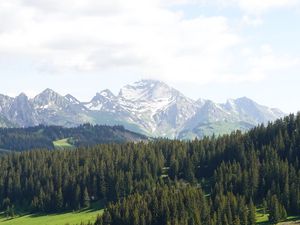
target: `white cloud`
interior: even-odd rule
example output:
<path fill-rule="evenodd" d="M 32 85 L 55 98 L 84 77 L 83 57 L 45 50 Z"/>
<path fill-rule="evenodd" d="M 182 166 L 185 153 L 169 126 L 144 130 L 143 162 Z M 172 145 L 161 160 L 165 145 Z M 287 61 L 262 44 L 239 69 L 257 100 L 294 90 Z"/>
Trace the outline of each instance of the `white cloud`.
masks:
<path fill-rule="evenodd" d="M 262 45 L 260 49 L 260 55 L 258 56 L 253 55 L 248 58 L 248 63 L 251 67 L 256 69 L 257 70 L 269 75 L 269 76 L 273 76 L 272 72 L 276 72 L 277 75 L 279 71 L 287 69 L 294 68 L 295 68 L 300 66 L 300 58 L 296 57 L 292 57 L 288 55 L 278 55 L 274 53 L 272 48 L 270 45 L 266 44 L 267 45 Z"/>
<path fill-rule="evenodd" d="M 299 0 L 164 0 L 165 3 L 171 5 L 197 4 L 200 5 L 213 5 L 214 7 L 223 8 L 231 7 L 235 8 L 237 7 L 247 14 L 254 15 L 258 15 L 266 12 L 273 9 L 280 9 L 284 8 L 289 7 L 299 6 L 300 4 Z"/>
<path fill-rule="evenodd" d="M 247 15 L 244 15 L 242 19 L 242 23 L 246 25 L 249 25 L 255 27 L 259 26 L 263 24 L 263 19 L 260 17 L 255 16 L 257 17 L 255 17 Z"/>
<path fill-rule="evenodd" d="M 31 61 L 34 67 L 40 72 L 63 74 L 67 72 L 82 73 L 104 73 L 109 76 L 117 70 L 122 74 L 136 73 L 141 75 L 175 82 L 187 81 L 202 84 L 212 82 L 254 82 L 264 79 L 265 75 L 269 70 L 265 67 L 279 66 L 282 61 L 270 53 L 271 47 L 266 45 L 261 53 L 254 55 L 254 51 L 245 46 L 245 40 L 232 28 L 227 18 L 220 16 L 204 17 L 200 16 L 192 19 L 187 19 L 181 14 L 164 7 L 165 0 L 130 0 L 124 1 L 112 0 L 107 2 L 95 0 L 12 0 L 8 3 L 0 0 L 0 21 L 5 19 L 6 23 L 0 23 L 0 52 L 2 56 L 6 54 L 13 58 L 14 55 Z M 236 2 L 243 8 L 255 9 L 256 0 L 251 3 L 244 0 L 229 0 L 233 3 Z M 268 5 L 278 6 L 284 4 L 284 0 L 267 1 L 260 6 L 261 10 L 266 9 Z M 254 25 L 261 23 L 258 17 L 244 17 L 243 22 Z M 231 53 L 232 49 L 244 48 L 241 58 Z M 244 61 L 236 73 L 233 72 L 241 61 Z"/>
<path fill-rule="evenodd" d="M 161 2 L 154 0 L 144 1 L 130 0 L 125 2 L 119 1 L 112 1 L 108 3 L 99 3 L 99 1 L 91 0 L 86 1 L 80 0 L 73 1 L 69 0 L 43 0 L 39 1 L 23 0 L 13 0 L 13 4 L 1 4 L 3 10 L 10 10 L 18 25 L 13 29 L 0 34 L 0 52 L 24 56 L 32 61 L 38 70 L 59 73 L 72 70 L 86 72 L 104 70 L 108 73 L 115 68 L 130 70 L 130 68 L 142 74 L 147 74 L 168 79 L 176 79 L 184 74 L 186 78 L 206 81 L 213 79 L 217 71 L 227 66 L 225 60 L 222 59 L 226 50 L 240 42 L 240 37 L 232 31 L 225 17 L 203 17 L 187 20 L 179 13 L 174 12 L 162 7 Z M 98 13 L 90 14 L 91 10 Z"/>
<path fill-rule="evenodd" d="M 246 65 L 245 68 L 251 72 L 245 72 L 245 76 L 239 78 L 235 77 L 238 79 L 235 81 L 261 81 L 274 78 L 276 76 L 286 76 L 293 75 L 286 72 L 289 71 L 296 71 L 300 69 L 300 57 L 293 57 L 289 55 L 284 55 L 276 54 L 270 44 L 263 44 L 257 49 L 246 48 L 241 50 L 241 55 L 243 58 L 244 64 Z"/>
<path fill-rule="evenodd" d="M 223 1 L 232 1 L 237 4 L 238 4 L 241 9 L 249 13 L 255 14 L 259 14 L 268 10 L 273 9 L 287 7 L 295 6 L 293 5 L 299 4 L 298 0 L 220 0 Z"/>

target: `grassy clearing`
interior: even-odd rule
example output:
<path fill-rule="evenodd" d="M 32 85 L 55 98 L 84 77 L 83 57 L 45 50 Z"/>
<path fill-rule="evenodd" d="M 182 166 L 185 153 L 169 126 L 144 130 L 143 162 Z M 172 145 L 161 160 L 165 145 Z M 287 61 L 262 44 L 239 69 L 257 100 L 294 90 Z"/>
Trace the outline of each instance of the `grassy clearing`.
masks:
<path fill-rule="evenodd" d="M 69 138 L 66 138 L 64 139 L 53 141 L 53 144 L 56 149 L 63 149 L 70 148 L 74 148 L 74 146 L 69 143 Z"/>
<path fill-rule="evenodd" d="M 260 209 L 257 209 L 256 214 L 256 220 L 257 224 L 263 225 L 267 225 L 271 223 L 268 222 L 268 218 L 269 214 L 265 214 L 263 209 L 262 208 L 258 208 Z"/>
<path fill-rule="evenodd" d="M 256 220 L 257 224 L 262 225 L 272 225 L 272 223 L 268 222 L 268 218 L 269 214 L 266 214 L 264 213 L 262 208 L 258 208 L 256 214 Z M 277 225 L 300 225 L 300 217 L 298 216 L 289 216 L 285 222 L 282 222 Z"/>
<path fill-rule="evenodd" d="M 98 215 L 103 213 L 103 208 L 101 209 L 95 206 L 92 208 L 76 212 L 69 212 L 58 214 L 47 214 L 49 215 L 41 214 L 27 214 L 20 216 L 18 216 L 12 219 L 8 219 L 2 214 L 0 217 L 0 225 L 21 225 L 19 224 L 26 225 L 63 225 L 68 224 L 72 225 L 79 224 L 82 222 L 86 223 L 90 221 L 93 222 L 96 220 L 97 216 Z"/>

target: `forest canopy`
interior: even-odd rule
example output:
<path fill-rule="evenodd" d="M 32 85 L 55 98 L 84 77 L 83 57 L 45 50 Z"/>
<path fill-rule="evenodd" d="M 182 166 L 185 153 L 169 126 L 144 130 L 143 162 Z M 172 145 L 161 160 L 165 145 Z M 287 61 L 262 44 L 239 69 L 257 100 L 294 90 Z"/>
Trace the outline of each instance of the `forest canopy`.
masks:
<path fill-rule="evenodd" d="M 120 225 L 131 224 L 143 224 L 147 225 L 170 224 L 194 225 L 198 224 L 217 225 L 248 225 L 255 224 L 255 208 L 262 207 L 269 213 L 269 219 L 273 224 L 283 220 L 289 215 L 300 215 L 300 172 L 299 168 L 300 146 L 300 114 L 286 117 L 266 126 L 261 125 L 244 134 L 238 131 L 219 137 L 207 137 L 200 140 L 187 141 L 171 140 L 156 140 L 145 143 L 103 144 L 90 147 L 83 147 L 73 150 L 39 150 L 8 154 L 0 157 L 0 197 L 3 201 L 1 206 L 3 210 L 13 206 L 24 207 L 29 205 L 28 209 L 32 212 L 54 212 L 70 209 L 78 209 L 89 206 L 92 201 L 105 200 L 107 206 L 103 216 L 97 219 L 96 224 Z"/>

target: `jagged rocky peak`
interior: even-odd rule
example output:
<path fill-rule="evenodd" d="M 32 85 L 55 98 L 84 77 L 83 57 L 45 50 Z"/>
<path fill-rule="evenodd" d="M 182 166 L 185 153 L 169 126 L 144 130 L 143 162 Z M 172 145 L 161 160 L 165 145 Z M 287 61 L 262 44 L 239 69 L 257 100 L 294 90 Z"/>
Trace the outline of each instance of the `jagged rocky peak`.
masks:
<path fill-rule="evenodd" d="M 155 100 L 165 98 L 171 98 L 179 95 L 180 93 L 166 84 L 160 81 L 154 80 L 141 80 L 131 85 L 127 85 L 120 90 L 119 97 L 125 99 L 132 101 L 144 101 Z"/>
<path fill-rule="evenodd" d="M 115 110 L 116 106 L 117 98 L 110 90 L 106 89 L 99 92 L 94 96 L 90 102 L 86 103 L 84 103 L 85 107 L 86 107 L 90 110 L 95 111 L 111 111 Z"/>
<path fill-rule="evenodd" d="M 49 88 L 46 89 L 39 94 L 38 96 L 47 96 L 52 97 L 50 96 L 55 96 L 60 95 L 58 93 L 53 90 Z"/>
<path fill-rule="evenodd" d="M 246 97 L 241 97 L 243 98 L 238 98 L 234 100 L 234 105 L 236 110 L 241 114 L 247 114 L 253 117 L 253 118 L 256 117 L 262 120 L 264 120 L 260 117 L 262 116 L 261 113 L 266 113 L 269 109 L 260 105 L 254 101 Z M 267 111 L 263 112 L 261 112 L 265 110 Z"/>
<path fill-rule="evenodd" d="M 108 89 L 104 89 L 106 90 L 102 90 L 99 94 L 100 95 L 108 98 L 112 98 L 117 97 Z"/>
<path fill-rule="evenodd" d="M 73 96 L 71 94 L 67 94 L 66 96 L 65 94 L 65 99 L 67 99 L 70 103 L 75 104 L 81 104 L 81 102 Z"/>
<path fill-rule="evenodd" d="M 100 99 L 110 99 L 112 100 L 116 98 L 116 96 L 108 89 L 104 89 L 106 90 L 103 90 L 96 94 L 96 95 L 92 100 L 92 101 L 96 101 Z"/>
<path fill-rule="evenodd" d="M 202 104 L 203 108 L 209 109 L 213 109 L 218 108 L 218 105 L 212 101 L 210 100 L 206 100 L 208 101 L 203 102 L 203 106 Z"/>
<path fill-rule="evenodd" d="M 243 106 L 248 106 L 250 107 L 254 105 L 257 105 L 257 103 L 251 99 L 247 97 L 240 97 L 242 98 L 238 98 L 234 101 L 235 103 L 235 104 Z"/>
<path fill-rule="evenodd" d="M 198 108 L 198 113 L 202 114 L 203 115 L 201 116 L 206 115 L 213 118 L 217 118 L 217 120 L 219 120 L 221 116 L 222 117 L 226 118 L 226 112 L 222 107 L 222 106 L 210 100 L 206 100 L 202 106 Z"/>
<path fill-rule="evenodd" d="M 36 96 L 34 97 L 32 101 L 36 108 L 46 109 L 51 108 L 63 107 L 67 105 L 69 103 L 66 98 L 56 92 L 51 89 L 47 88 L 49 89 L 46 89 L 42 92 Z"/>
<path fill-rule="evenodd" d="M 19 94 L 15 99 L 22 100 L 28 100 L 28 96 L 24 93 L 23 92 Z"/>
<path fill-rule="evenodd" d="M 14 98 L 12 105 L 15 108 L 21 108 L 25 106 L 29 105 L 29 101 L 28 96 L 24 93 L 19 94 L 17 97 Z"/>
<path fill-rule="evenodd" d="M 207 100 L 202 98 L 198 98 L 200 99 L 196 100 L 195 104 L 198 106 L 203 106 L 206 102 Z"/>
<path fill-rule="evenodd" d="M 10 107 L 14 100 L 14 98 L 4 95 L 0 94 L 0 111 L 1 113 L 5 113 L 8 109 L 9 110 Z"/>
<path fill-rule="evenodd" d="M 13 98 L 7 95 L 0 94 L 0 99 L 6 98 L 9 99 L 13 99 Z"/>
<path fill-rule="evenodd" d="M 236 111 L 237 106 L 235 102 L 235 99 L 228 99 L 225 104 L 221 104 L 222 107 L 226 110 L 232 111 Z"/>
<path fill-rule="evenodd" d="M 34 98 L 34 102 L 38 103 L 39 102 L 45 102 L 54 101 L 58 98 L 63 97 L 51 89 L 48 88 L 46 89 L 42 92 L 36 96 Z"/>
<path fill-rule="evenodd" d="M 0 105 L 5 104 L 6 104 L 13 101 L 15 99 L 12 97 L 10 97 L 6 95 L 0 94 Z"/>
<path fill-rule="evenodd" d="M 198 137 L 202 137 L 208 129 L 211 133 L 218 132 L 231 131 L 234 129 L 245 129 L 243 124 L 247 124 L 247 129 L 261 123 L 276 119 L 285 115 L 279 110 L 270 108 L 260 105 L 248 98 L 230 99 L 225 104 L 219 104 L 209 100 L 201 99 L 195 101 L 185 96 L 177 90 L 160 81 L 147 79 L 139 81 L 129 85 L 124 86 L 116 97 L 110 90 L 104 90 L 96 94 L 94 98 L 89 102 L 82 103 L 70 94 L 63 96 L 48 88 L 34 98 L 29 100 L 24 93 L 15 98 L 16 99 L 0 95 L 0 116 L 17 126 L 28 126 L 38 124 L 51 124 L 72 126 L 87 122 L 96 121 L 100 124 L 105 124 L 108 122 L 119 124 L 120 122 L 129 128 L 135 127 L 135 131 L 143 131 L 147 134 L 152 136 L 175 137 L 183 137 L 180 133 L 192 133 Z"/>
<path fill-rule="evenodd" d="M 224 109 L 229 110 L 235 110 L 243 108 L 247 108 L 247 107 L 251 108 L 259 106 L 258 103 L 257 103 L 251 99 L 246 97 L 240 97 L 242 98 L 232 99 L 228 99 L 225 104 L 220 104 Z"/>
<path fill-rule="evenodd" d="M 13 102 L 9 110 L 7 117 L 10 121 L 21 126 L 31 126 L 36 125 L 38 124 L 37 119 L 37 115 L 33 107 L 26 94 L 22 93 L 16 97 Z"/>

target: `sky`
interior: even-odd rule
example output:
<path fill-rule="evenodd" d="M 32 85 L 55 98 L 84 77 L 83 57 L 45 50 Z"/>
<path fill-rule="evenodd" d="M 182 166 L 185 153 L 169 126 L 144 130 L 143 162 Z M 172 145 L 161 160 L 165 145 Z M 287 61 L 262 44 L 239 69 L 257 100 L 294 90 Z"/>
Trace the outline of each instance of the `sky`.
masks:
<path fill-rule="evenodd" d="M 0 93 L 11 96 L 24 92 L 31 97 L 49 87 L 62 94 L 70 93 L 82 101 L 88 101 L 98 92 L 104 89 L 111 89 L 116 95 L 122 86 L 144 79 L 155 79 L 163 81 L 177 89 L 187 96 L 195 100 L 201 98 L 224 102 L 228 99 L 246 96 L 264 105 L 279 108 L 287 113 L 300 111 L 300 25 L 300 0 L 122 0 L 37 0 L 0 0 Z"/>

